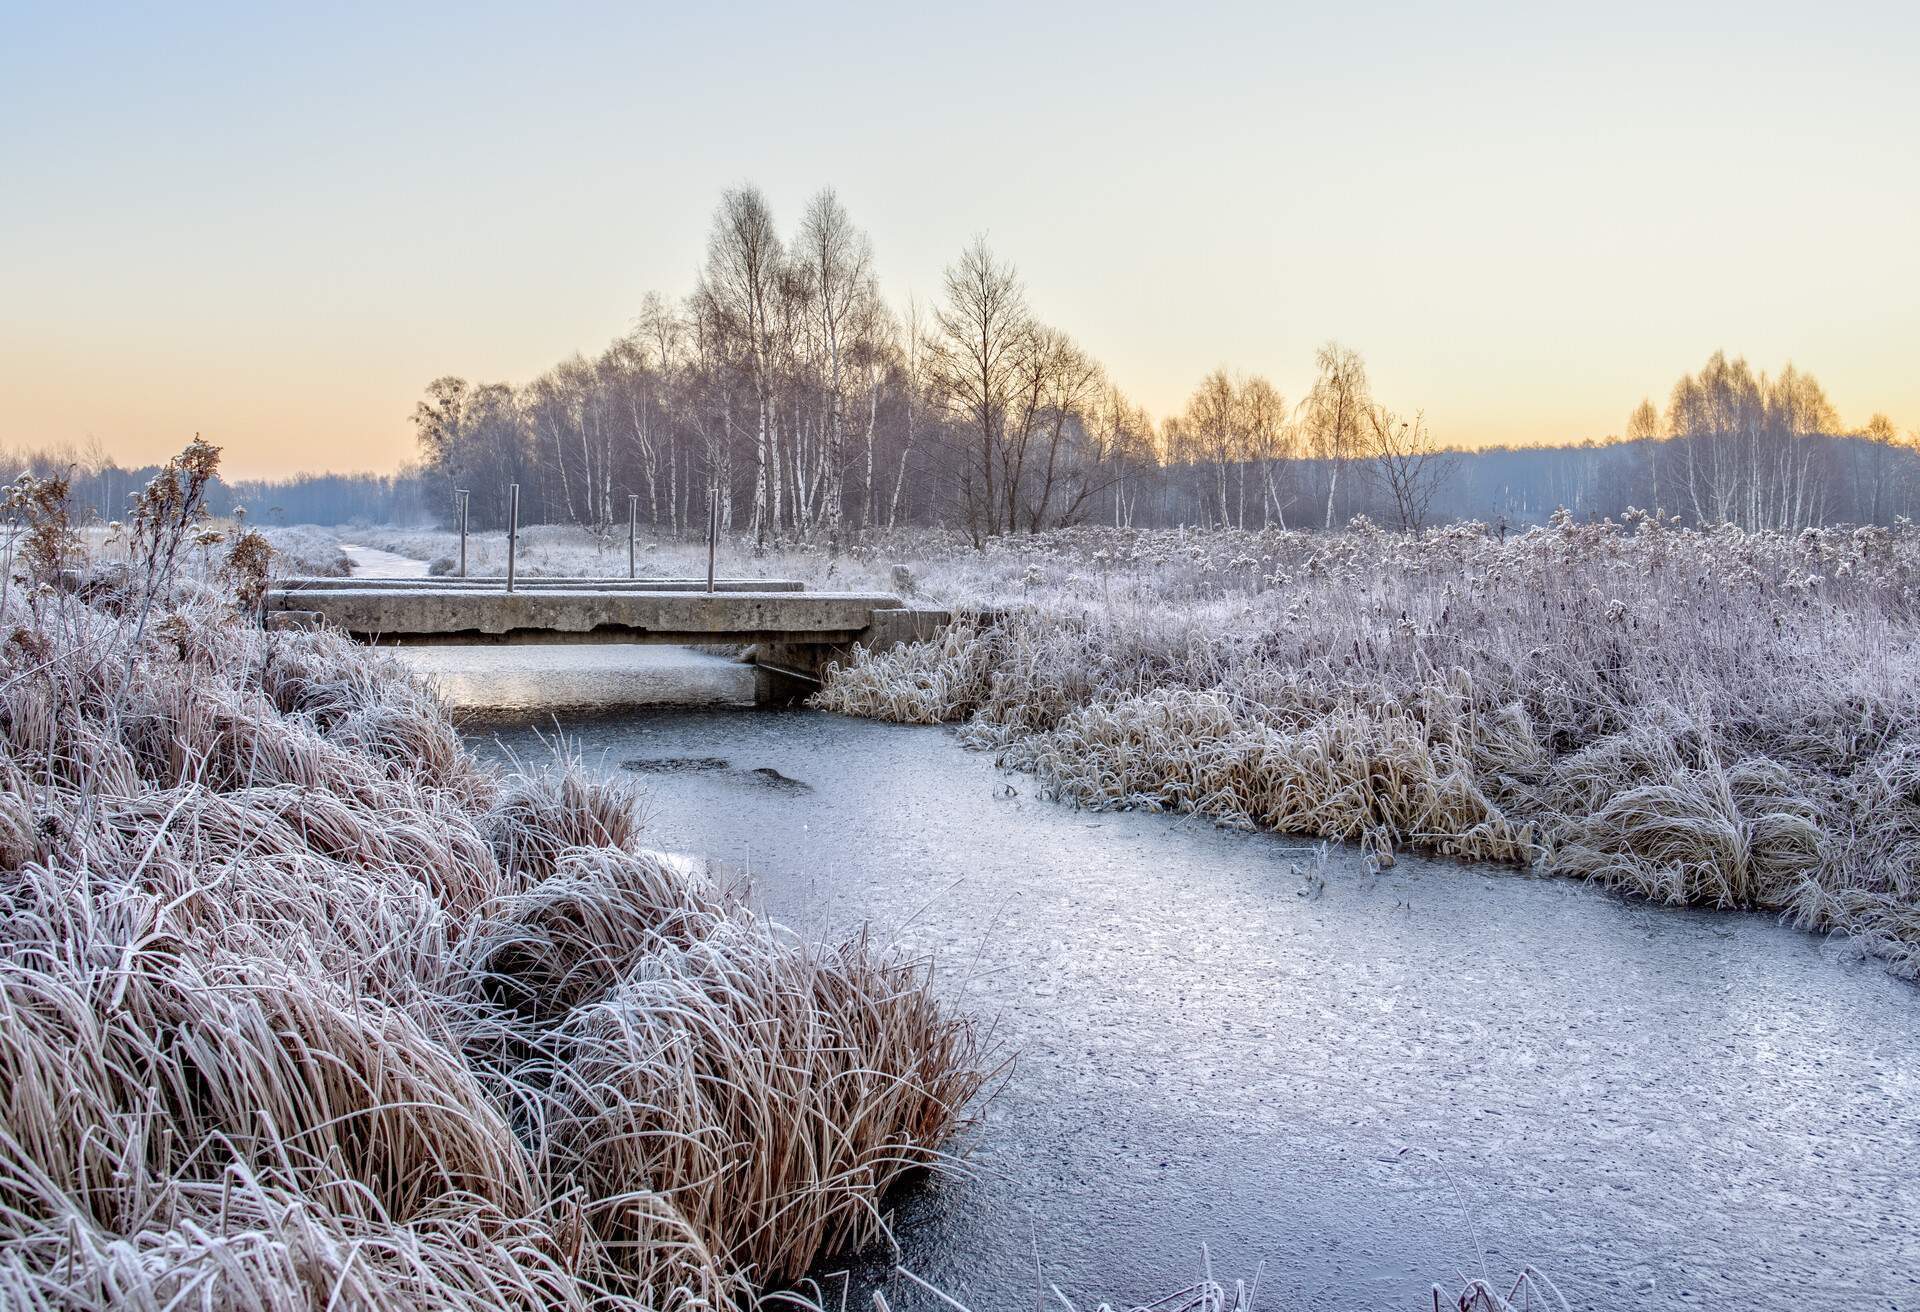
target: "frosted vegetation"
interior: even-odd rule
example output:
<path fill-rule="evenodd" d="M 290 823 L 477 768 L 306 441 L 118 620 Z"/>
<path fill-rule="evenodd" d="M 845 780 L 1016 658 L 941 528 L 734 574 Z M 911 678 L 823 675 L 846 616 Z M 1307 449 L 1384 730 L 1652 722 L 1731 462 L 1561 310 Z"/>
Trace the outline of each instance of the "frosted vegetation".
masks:
<path fill-rule="evenodd" d="M 825 709 L 907 722 L 963 724 L 964 736 L 1074 805 L 1195 811 L 1234 825 L 1359 842 L 1384 864 L 1403 848 L 1589 878 L 1663 901 L 1778 911 L 1807 928 L 1851 933 L 1909 975 L 1920 971 L 1920 533 L 1909 525 L 1786 533 L 1689 529 L 1636 514 L 1622 522 L 1571 522 L 1502 537 L 1476 523 L 1398 535 L 1359 522 L 1341 534 L 1081 528 L 972 544 L 957 534 L 907 533 L 844 552 L 726 548 L 723 572 L 802 578 L 815 586 L 891 588 L 891 563 L 909 563 L 919 597 L 963 613 L 940 643 L 858 655 L 815 701 Z M 626 543 L 603 547 L 581 531 L 544 527 L 521 538 L 533 571 L 591 574 L 626 570 Z M 639 556 L 643 575 L 705 573 L 704 549 L 660 543 Z M 383 546 L 423 557 L 444 549 L 449 533 L 374 534 Z M 470 543 L 472 572 L 497 570 L 502 539 L 491 533 Z"/>
<path fill-rule="evenodd" d="M 1079 806 L 1194 811 L 1230 824 L 1358 842 L 1383 864 L 1407 848 L 1593 879 L 1665 902 L 1773 910 L 1814 931 L 1844 930 L 1909 974 L 1920 972 L 1920 538 L 1910 526 L 1786 534 L 1683 530 L 1641 515 L 1622 523 L 1577 524 L 1562 515 L 1549 526 L 1505 539 L 1471 523 L 1408 537 L 1360 526 L 1339 535 L 1078 531 L 931 555 L 921 577 L 952 603 L 998 608 L 993 624 L 963 618 L 940 643 L 856 658 L 817 699 L 823 708 L 912 722 L 960 721 L 965 737 Z"/>
<path fill-rule="evenodd" d="M 326 632 L 264 632 L 253 620 L 274 573 L 338 562 L 338 543 L 322 532 L 281 531 L 281 555 L 258 533 L 202 515 L 218 452 L 197 442 L 138 495 L 125 525 L 76 527 L 63 479 L 24 477 L 7 488 L 0 637 L 0 1307 L 27 1309 L 621 1309 L 813 1304 L 807 1278 L 823 1260 L 886 1240 L 887 1191 L 909 1174 L 952 1165 L 944 1151 L 979 1097 L 986 1073 L 974 1025 L 936 1000 L 928 969 L 858 932 L 823 943 L 766 921 L 694 863 L 649 851 L 630 787 L 593 778 L 563 756 L 551 767 L 500 772 L 471 755 L 428 689 L 399 664 Z M 1531 1267 L 1507 1290 L 1470 1280 L 1449 1301 L 1465 1310 L 1565 1304 Z M 1161 1312 L 1246 1312 L 1258 1284 L 1220 1282 L 1204 1276 L 1151 1306 Z M 554 540 L 548 568 L 582 573 L 603 548 Z M 938 1306 L 960 1306 L 903 1270 L 896 1288 Z M 815 554 L 816 576 L 841 568 Z"/>
<path fill-rule="evenodd" d="M 216 531 L 197 515 L 215 455 L 197 444 L 149 488 L 90 573 L 58 479 L 12 485 L 0 665 L 0 1305 L 9 1308 L 550 1308 L 723 1306 L 803 1277 L 817 1259 L 880 1236 L 887 1187 L 938 1158 L 982 1080 L 971 1027 L 934 1001 L 923 966 L 860 936 L 827 943 L 796 938 L 690 867 L 648 852 L 630 793 L 570 767 L 501 774 L 476 762 L 427 690 L 402 668 L 331 634 L 264 634 L 250 619 L 271 564 L 258 534 Z"/>
<path fill-rule="evenodd" d="M 1586 878 L 1669 903 L 1767 909 L 1815 931 L 1843 930 L 1908 974 L 1920 973 L 1920 539 L 1912 525 L 1783 533 L 1687 529 L 1636 513 L 1621 523 L 1556 521 L 1514 536 L 1469 523 L 1407 536 L 1357 522 L 1343 533 L 1080 529 L 996 538 L 977 551 L 963 535 L 925 532 L 879 537 L 844 554 L 723 544 L 722 574 L 797 577 L 815 586 L 892 588 L 892 563 L 909 564 L 919 602 L 956 607 L 962 618 L 940 643 L 856 656 L 815 701 L 822 708 L 912 723 L 956 722 L 966 740 L 1039 777 L 1055 797 L 1085 807 L 1194 811 L 1225 823 L 1360 843 L 1383 864 L 1409 848 Z M 536 573 L 625 573 L 626 545 L 565 528 L 526 530 L 520 559 Z M 703 575 L 704 548 L 642 543 L 641 574 Z M 424 558 L 447 552 L 452 534 L 372 534 L 371 543 Z M 469 545 L 474 573 L 498 571 L 504 539 L 492 533 Z"/>

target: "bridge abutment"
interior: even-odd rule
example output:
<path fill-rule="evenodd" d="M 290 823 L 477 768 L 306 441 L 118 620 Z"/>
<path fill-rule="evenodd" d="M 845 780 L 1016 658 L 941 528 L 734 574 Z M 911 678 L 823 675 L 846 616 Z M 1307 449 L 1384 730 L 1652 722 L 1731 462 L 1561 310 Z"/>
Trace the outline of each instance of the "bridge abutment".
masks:
<path fill-rule="evenodd" d="M 913 608 L 887 593 L 810 592 L 792 581 L 730 580 L 710 591 L 687 580 L 530 580 L 511 593 L 497 583 L 471 579 L 291 580 L 268 594 L 265 622 L 269 628 L 338 627 L 361 641 L 395 646 L 481 646 L 590 643 L 696 646 L 739 644 L 754 648 L 756 704 L 792 704 L 817 691 L 831 663 L 848 660 L 856 645 L 884 649 L 937 636 L 951 618 L 947 611 Z M 537 659 L 528 659 L 526 671 L 537 678 Z"/>

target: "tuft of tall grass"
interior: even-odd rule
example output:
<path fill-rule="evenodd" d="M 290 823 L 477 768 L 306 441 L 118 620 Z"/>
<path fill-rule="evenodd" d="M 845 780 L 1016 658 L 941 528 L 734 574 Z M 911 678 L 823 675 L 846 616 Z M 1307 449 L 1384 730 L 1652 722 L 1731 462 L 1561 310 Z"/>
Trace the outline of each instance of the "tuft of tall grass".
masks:
<path fill-rule="evenodd" d="M 822 708 L 910 723 L 961 723 L 964 736 L 1076 804 L 1194 810 L 1230 824 L 1350 839 L 1385 859 L 1408 847 L 1593 879 L 1662 901 L 1763 908 L 1815 931 L 1849 933 L 1910 975 L 1920 967 L 1920 531 L 1910 524 L 1783 533 L 1689 528 L 1637 511 L 1618 522 L 1578 523 L 1567 516 L 1514 535 L 1469 523 L 1403 536 L 1357 521 L 1344 532 L 1071 529 L 992 540 L 979 550 L 963 535 L 934 529 L 872 535 L 836 554 L 805 544 L 721 542 L 721 572 L 887 588 L 893 563 L 910 565 L 917 599 L 957 610 L 961 619 L 935 642 L 854 654 L 815 700 Z M 563 526 L 528 529 L 521 560 L 530 573 L 624 574 L 626 545 Z M 703 574 L 704 547 L 660 539 L 648 544 L 642 574 Z M 383 547 L 425 559 L 446 552 L 451 534 L 413 529 L 375 534 Z M 469 544 L 475 573 L 504 568 L 504 534 L 479 534 Z"/>
<path fill-rule="evenodd" d="M 1343 533 L 1074 530 L 1024 537 L 974 552 L 936 539 L 908 558 L 923 591 L 953 607 L 998 609 L 994 625 L 957 624 L 938 642 L 853 655 L 815 700 L 824 709 L 912 722 L 960 722 L 964 737 L 1078 806 L 1190 810 L 1230 824 L 1358 841 L 1384 861 L 1405 847 L 1601 881 L 1660 901 L 1773 910 L 1812 930 L 1852 933 L 1906 974 L 1920 973 L 1920 533 L 1911 525 L 1784 534 L 1683 530 L 1653 515 L 1583 525 L 1561 515 L 1551 525 L 1508 536 L 1471 524 L 1401 536 L 1358 523 Z"/>
<path fill-rule="evenodd" d="M 328 633 L 266 633 L 210 583 L 219 566 L 177 546 L 200 541 L 192 469 L 149 505 L 137 570 L 106 589 L 15 579 L 0 607 L 0 1306 L 28 1308 L 685 1308 L 751 1300 L 839 1247 L 877 1234 L 885 1192 L 903 1172 L 938 1163 L 981 1079 L 972 1026 L 934 1001 L 923 967 L 862 940 L 814 945 L 754 916 L 692 868 L 645 853 L 630 790 L 591 779 L 573 762 L 501 775 L 469 754 L 426 687 L 400 666 Z"/>

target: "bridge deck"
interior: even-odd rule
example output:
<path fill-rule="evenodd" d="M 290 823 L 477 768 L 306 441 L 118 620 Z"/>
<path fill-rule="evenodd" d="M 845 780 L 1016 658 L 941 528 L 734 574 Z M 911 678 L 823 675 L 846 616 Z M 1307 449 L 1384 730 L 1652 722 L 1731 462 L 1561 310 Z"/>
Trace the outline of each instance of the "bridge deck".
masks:
<path fill-rule="evenodd" d="M 357 575 L 346 577 L 303 577 L 286 579 L 277 590 L 291 594 L 373 589 L 388 590 L 462 590 L 504 592 L 503 577 L 428 576 L 392 578 Z M 566 590 L 664 592 L 707 592 L 705 579 L 646 579 L 574 577 L 516 578 L 515 592 Z M 715 581 L 714 592 L 800 592 L 806 585 L 794 580 L 724 579 Z"/>
<path fill-rule="evenodd" d="M 668 643 L 783 643 L 830 646 L 853 643 L 874 626 L 876 612 L 900 611 L 901 599 L 884 593 L 773 591 L 704 592 L 608 587 L 550 587 L 506 592 L 503 587 L 411 587 L 367 580 L 360 586 L 279 588 L 268 594 L 269 611 L 314 612 L 355 636 L 407 642 L 531 642 L 598 641 Z"/>

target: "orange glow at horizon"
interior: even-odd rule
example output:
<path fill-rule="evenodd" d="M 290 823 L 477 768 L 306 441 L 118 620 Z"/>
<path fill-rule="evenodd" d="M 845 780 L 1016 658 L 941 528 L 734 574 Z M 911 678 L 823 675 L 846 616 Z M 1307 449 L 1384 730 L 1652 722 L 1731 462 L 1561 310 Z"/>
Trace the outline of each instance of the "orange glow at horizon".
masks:
<path fill-rule="evenodd" d="M 1920 429 L 1920 247 L 1910 229 L 1920 205 L 1919 116 L 1901 56 L 1920 36 L 1913 14 L 1841 2 L 1820 13 L 1745 5 L 1735 31 L 1715 13 L 1624 3 L 1600 18 L 1486 4 L 1462 13 L 1298 13 L 1231 4 L 1185 15 L 1035 14 L 1016 6 L 972 35 L 921 13 L 759 14 L 746 38 L 736 16 L 607 10 L 547 30 L 503 14 L 271 14 L 237 6 L 138 16 L 110 34 L 58 9 L 27 16 L 0 61 L 1 164 L 12 202 L 0 215 L 0 448 L 97 447 L 129 467 L 165 457 L 198 432 L 223 447 L 230 476 L 395 469 L 414 456 L 411 408 L 437 375 L 523 383 L 575 352 L 595 353 L 628 328 L 646 291 L 690 292 L 722 187 L 758 182 L 790 233 L 809 194 L 830 183 L 870 235 L 888 300 L 933 299 L 943 267 L 976 232 L 1019 268 L 1036 313 L 1076 337 L 1135 402 L 1164 418 L 1214 366 L 1269 376 L 1291 403 L 1308 387 L 1314 346 L 1332 338 L 1361 351 L 1380 400 L 1426 414 L 1436 440 L 1459 445 L 1570 443 L 1621 432 L 1630 409 L 1722 349 L 1770 372 L 1789 362 L 1818 376 L 1849 428 L 1882 411 L 1905 433 Z M 989 54 L 1015 98 L 978 90 L 961 73 Z M 821 61 L 858 72 L 821 86 Z"/>

